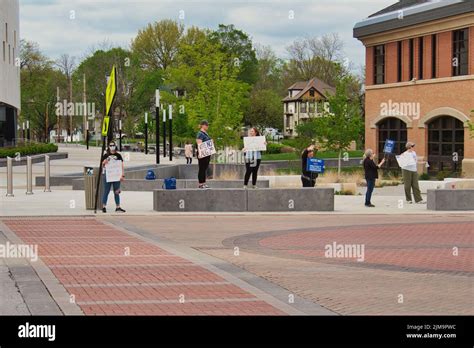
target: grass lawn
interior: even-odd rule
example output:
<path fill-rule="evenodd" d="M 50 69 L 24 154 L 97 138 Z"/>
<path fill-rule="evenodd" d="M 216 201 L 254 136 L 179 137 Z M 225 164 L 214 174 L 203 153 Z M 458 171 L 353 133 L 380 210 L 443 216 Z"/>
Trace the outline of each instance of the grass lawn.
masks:
<path fill-rule="evenodd" d="M 262 160 L 267 161 L 290 160 L 298 160 L 302 157 L 298 154 L 294 152 L 292 153 L 269 154 L 262 153 Z M 315 157 L 320 159 L 337 158 L 339 153 L 332 151 L 322 151 L 317 153 Z M 359 158 L 363 156 L 363 151 L 358 150 L 354 151 L 348 151 L 350 158 Z"/>

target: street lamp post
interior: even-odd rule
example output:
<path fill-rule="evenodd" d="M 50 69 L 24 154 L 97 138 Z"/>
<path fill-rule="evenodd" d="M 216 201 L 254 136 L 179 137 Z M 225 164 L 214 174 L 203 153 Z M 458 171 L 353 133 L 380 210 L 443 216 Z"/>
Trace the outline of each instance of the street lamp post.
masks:
<path fill-rule="evenodd" d="M 122 149 L 122 120 L 120 116 L 119 123 L 119 150 L 121 153 Z"/>
<path fill-rule="evenodd" d="M 156 117 L 155 116 L 156 123 L 155 127 L 156 137 L 156 164 L 160 164 L 160 158 L 159 139 L 159 120 L 160 100 L 160 92 L 158 88 L 156 91 L 155 99 Z"/>
<path fill-rule="evenodd" d="M 163 158 L 166 158 L 167 154 L 167 148 L 166 141 L 167 143 L 166 136 L 166 110 L 167 109 L 163 108 L 163 143 L 164 149 L 163 154 Z"/>
<path fill-rule="evenodd" d="M 148 152 L 148 114 L 146 111 L 145 116 L 145 153 L 147 156 Z"/>
<path fill-rule="evenodd" d="M 169 151 L 169 160 L 172 161 L 173 155 L 173 151 L 172 132 L 172 105 L 169 105 L 169 142 L 170 146 Z"/>

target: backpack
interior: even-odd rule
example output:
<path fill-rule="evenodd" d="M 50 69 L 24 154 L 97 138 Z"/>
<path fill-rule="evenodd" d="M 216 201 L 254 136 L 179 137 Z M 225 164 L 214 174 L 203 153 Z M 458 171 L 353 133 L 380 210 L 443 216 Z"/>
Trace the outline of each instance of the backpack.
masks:
<path fill-rule="evenodd" d="M 172 177 L 168 178 L 165 178 L 163 184 L 162 188 L 166 190 L 175 190 L 176 188 L 176 178 Z"/>
<path fill-rule="evenodd" d="M 148 170 L 145 178 L 147 180 L 155 180 L 156 178 L 156 176 L 153 170 Z"/>

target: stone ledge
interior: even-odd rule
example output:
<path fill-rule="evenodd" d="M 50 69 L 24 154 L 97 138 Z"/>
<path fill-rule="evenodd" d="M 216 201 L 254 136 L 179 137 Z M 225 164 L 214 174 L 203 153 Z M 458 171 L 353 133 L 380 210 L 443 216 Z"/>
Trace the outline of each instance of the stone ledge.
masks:
<path fill-rule="evenodd" d="M 270 212 L 279 211 L 283 212 L 306 211 L 334 211 L 334 189 L 328 188 L 300 188 L 296 189 L 218 189 L 202 190 L 198 189 L 172 190 L 154 190 L 154 210 L 162 212 L 265 212 Z"/>
<path fill-rule="evenodd" d="M 450 211 L 467 211 L 474 210 L 474 189 L 440 189 L 436 190 L 427 190 L 427 210 Z"/>

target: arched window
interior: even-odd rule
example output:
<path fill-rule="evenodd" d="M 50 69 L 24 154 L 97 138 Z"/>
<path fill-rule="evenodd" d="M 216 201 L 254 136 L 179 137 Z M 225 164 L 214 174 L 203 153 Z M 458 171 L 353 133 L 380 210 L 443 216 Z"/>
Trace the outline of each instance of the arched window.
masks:
<path fill-rule="evenodd" d="M 383 152 L 386 139 L 395 140 L 395 146 L 394 151 L 392 155 L 387 157 L 387 161 L 383 168 L 399 169 L 395 156 L 399 154 L 404 151 L 404 147 L 407 141 L 407 130 L 406 123 L 401 120 L 397 118 L 387 118 L 378 123 L 378 151 L 379 161 L 383 158 L 385 154 Z"/>
<path fill-rule="evenodd" d="M 459 172 L 461 169 L 461 163 L 464 156 L 464 124 L 459 120 L 450 116 L 441 116 L 431 121 L 428 125 L 428 162 L 430 166 L 428 170 L 431 173 L 435 173 L 441 171 Z"/>

